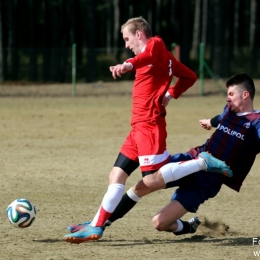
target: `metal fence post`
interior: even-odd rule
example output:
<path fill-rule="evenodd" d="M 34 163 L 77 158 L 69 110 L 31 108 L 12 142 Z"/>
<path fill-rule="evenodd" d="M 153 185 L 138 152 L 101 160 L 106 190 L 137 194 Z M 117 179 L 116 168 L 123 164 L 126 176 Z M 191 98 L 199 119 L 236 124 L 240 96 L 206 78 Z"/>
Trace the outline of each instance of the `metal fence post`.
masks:
<path fill-rule="evenodd" d="M 203 96 L 204 94 L 204 43 L 200 43 L 199 61 L 199 70 L 200 86 L 200 95 Z"/>
<path fill-rule="evenodd" d="M 76 95 L 76 46 L 75 42 L 72 46 L 72 97 L 75 97 Z"/>

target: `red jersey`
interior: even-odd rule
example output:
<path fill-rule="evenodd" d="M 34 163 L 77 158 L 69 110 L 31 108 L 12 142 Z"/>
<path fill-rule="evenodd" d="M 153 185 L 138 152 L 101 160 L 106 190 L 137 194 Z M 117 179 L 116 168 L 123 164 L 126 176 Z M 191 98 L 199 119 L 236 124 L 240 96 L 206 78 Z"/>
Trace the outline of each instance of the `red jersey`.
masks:
<path fill-rule="evenodd" d="M 193 85 L 197 78 L 194 72 L 175 59 L 171 52 L 168 51 L 163 41 L 160 37 L 157 36 L 150 39 L 142 52 L 133 58 L 126 60 L 126 62 L 130 62 L 133 66 L 133 68 L 136 72 L 132 93 L 132 113 L 131 124 L 137 122 L 149 120 L 166 115 L 165 107 L 162 104 L 162 100 L 167 91 L 167 89 L 172 97 L 177 98 L 190 87 Z M 169 88 L 173 75 L 179 78 L 175 85 Z"/>

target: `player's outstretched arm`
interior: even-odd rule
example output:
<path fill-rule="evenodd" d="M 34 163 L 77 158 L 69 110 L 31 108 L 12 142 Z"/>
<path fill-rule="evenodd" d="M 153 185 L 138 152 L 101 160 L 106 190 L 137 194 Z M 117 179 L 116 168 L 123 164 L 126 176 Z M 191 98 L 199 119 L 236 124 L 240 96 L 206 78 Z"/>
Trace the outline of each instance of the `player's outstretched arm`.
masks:
<path fill-rule="evenodd" d="M 207 130 L 211 130 L 212 128 L 212 126 L 210 122 L 210 119 L 202 119 L 200 120 L 199 121 L 199 122 L 202 128 L 206 129 Z"/>
<path fill-rule="evenodd" d="M 110 66 L 109 68 L 111 72 L 114 79 L 118 78 L 116 77 L 121 77 L 121 75 L 133 69 L 133 65 L 130 63 L 126 62 L 122 64 L 118 64 L 114 66 Z"/>
<path fill-rule="evenodd" d="M 203 119 L 199 120 L 199 122 L 202 128 L 206 129 L 207 130 L 211 130 L 213 126 L 214 127 L 217 127 L 219 123 L 219 115 L 216 116 L 210 119 Z"/>

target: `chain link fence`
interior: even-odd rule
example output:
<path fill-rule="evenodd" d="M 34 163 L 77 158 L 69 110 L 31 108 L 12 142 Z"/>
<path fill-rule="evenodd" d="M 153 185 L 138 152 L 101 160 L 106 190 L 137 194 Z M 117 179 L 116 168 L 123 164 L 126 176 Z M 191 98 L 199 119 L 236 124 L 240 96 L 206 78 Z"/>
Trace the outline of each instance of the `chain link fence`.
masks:
<path fill-rule="evenodd" d="M 2 56 L 0 60 L 0 68 L 2 76 L 2 81 L 7 82 L 19 82 L 60 83 L 70 83 L 72 80 L 72 48 L 58 48 L 56 49 L 3 49 Z M 132 52 L 124 48 L 110 49 L 98 49 L 76 48 L 76 78 L 77 82 L 90 82 L 105 81 L 103 82 L 113 81 L 109 70 L 109 66 L 119 63 L 132 56 Z M 255 78 L 260 78 L 259 55 L 259 48 L 257 51 L 258 54 L 251 58 L 248 49 L 242 48 L 237 50 L 230 55 L 228 60 L 223 60 L 223 64 L 228 76 L 238 72 L 244 71 L 250 74 Z M 199 59 L 195 59 L 190 61 L 189 67 L 199 75 Z M 213 58 L 209 51 L 205 53 L 205 59 L 210 67 L 213 68 Z M 121 80 L 132 80 L 134 76 L 133 72 L 123 76 Z M 205 77 L 211 78 L 206 72 Z"/>

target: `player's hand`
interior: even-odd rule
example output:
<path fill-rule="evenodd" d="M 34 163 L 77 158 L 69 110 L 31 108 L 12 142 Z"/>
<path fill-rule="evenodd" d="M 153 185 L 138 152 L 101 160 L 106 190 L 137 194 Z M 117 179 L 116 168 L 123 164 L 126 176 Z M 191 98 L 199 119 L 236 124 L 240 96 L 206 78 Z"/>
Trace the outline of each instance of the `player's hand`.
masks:
<path fill-rule="evenodd" d="M 203 119 L 199 120 L 199 122 L 202 128 L 203 128 L 207 130 L 211 130 L 212 128 L 210 121 L 210 119 Z"/>
<path fill-rule="evenodd" d="M 165 96 L 164 96 L 162 100 L 162 104 L 165 108 L 167 106 L 170 100 Z"/>
<path fill-rule="evenodd" d="M 129 71 L 133 68 L 133 65 L 130 63 L 122 63 L 124 64 L 119 64 L 115 66 L 110 66 L 110 68 L 109 68 L 112 73 L 113 78 L 116 79 L 117 77 L 121 77 L 121 75 Z"/>

